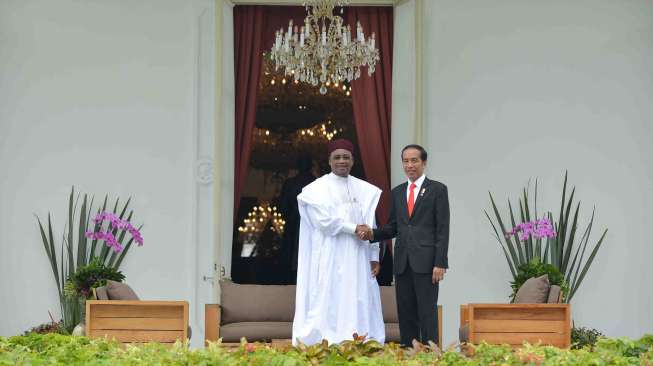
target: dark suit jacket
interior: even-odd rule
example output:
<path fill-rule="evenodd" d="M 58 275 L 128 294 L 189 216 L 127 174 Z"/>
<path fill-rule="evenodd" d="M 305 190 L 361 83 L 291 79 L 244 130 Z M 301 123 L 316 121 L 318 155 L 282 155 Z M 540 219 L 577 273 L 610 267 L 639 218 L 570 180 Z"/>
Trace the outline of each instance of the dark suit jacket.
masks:
<path fill-rule="evenodd" d="M 407 182 L 399 185 L 392 190 L 392 199 L 390 216 L 387 225 L 380 229 L 375 229 L 373 242 L 387 240 L 396 237 L 394 256 L 394 274 L 402 274 L 409 262 L 413 271 L 417 273 L 432 273 L 433 267 L 448 268 L 449 216 L 448 188 L 442 183 L 426 178 L 417 194 L 412 216 L 408 217 L 407 202 Z"/>

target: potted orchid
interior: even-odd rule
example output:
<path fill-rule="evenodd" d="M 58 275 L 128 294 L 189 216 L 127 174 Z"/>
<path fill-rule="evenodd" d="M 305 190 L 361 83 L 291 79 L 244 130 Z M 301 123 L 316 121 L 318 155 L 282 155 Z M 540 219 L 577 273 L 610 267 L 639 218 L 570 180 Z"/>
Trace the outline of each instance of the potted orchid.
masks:
<path fill-rule="evenodd" d="M 603 231 L 600 237 L 594 244 L 590 243 L 595 214 L 594 209 L 588 222 L 584 229 L 580 227 L 580 202 L 574 202 L 575 186 L 568 195 L 567 184 L 567 173 L 565 173 L 559 214 L 556 219 L 551 211 L 546 211 L 543 215 L 539 216 L 537 202 L 538 184 L 536 179 L 534 195 L 529 197 L 529 186 L 525 187 L 518 201 L 518 216 L 516 216 L 511 201 L 508 200 L 509 222 L 500 214 L 492 194 L 489 194 L 494 215 L 494 219 L 485 211 L 486 216 L 491 224 L 496 238 L 506 258 L 508 266 L 515 282 L 519 278 L 519 267 L 532 262 L 536 257 L 544 264 L 549 264 L 556 268 L 563 276 L 569 287 L 569 291 L 566 301 L 570 301 L 578 290 L 602 244 L 607 232 L 607 228 Z M 512 227 L 511 231 L 506 229 Z"/>
<path fill-rule="evenodd" d="M 86 231 L 85 235 L 87 239 L 92 239 L 94 244 L 98 241 L 103 241 L 105 245 L 100 252 L 100 256 L 101 262 L 113 268 L 118 269 L 127 252 L 128 252 L 133 242 L 136 242 L 138 246 L 143 246 L 143 239 L 139 228 L 135 228 L 129 220 L 131 217 L 131 212 L 128 219 L 124 219 L 113 212 L 104 211 L 97 214 L 93 220 L 95 225 L 94 230 L 90 230 Z M 122 244 L 128 232 L 130 235 L 130 240 L 124 245 Z M 108 256 L 111 251 L 111 257 Z"/>
<path fill-rule="evenodd" d="M 81 289 L 74 288 L 73 281 L 79 270 L 88 270 L 87 266 L 93 262 L 103 268 L 107 268 L 116 273 L 130 248 L 135 241 L 139 247 L 144 244 L 140 230 L 142 226 L 136 227 L 132 226 L 133 210 L 129 209 L 130 198 L 120 206 L 120 199 L 116 199 L 112 210 L 108 204 L 108 194 L 100 208 L 93 208 L 94 198 L 76 193 L 73 186 L 68 201 L 68 215 L 61 240 L 55 239 L 51 214 L 49 212 L 45 224 L 37 215 L 37 221 L 44 248 L 50 264 L 59 296 L 62 322 L 65 330 L 70 333 L 82 319 L 84 303 L 89 294 L 87 288 L 83 294 Z M 97 212 L 92 220 L 93 212 Z"/>

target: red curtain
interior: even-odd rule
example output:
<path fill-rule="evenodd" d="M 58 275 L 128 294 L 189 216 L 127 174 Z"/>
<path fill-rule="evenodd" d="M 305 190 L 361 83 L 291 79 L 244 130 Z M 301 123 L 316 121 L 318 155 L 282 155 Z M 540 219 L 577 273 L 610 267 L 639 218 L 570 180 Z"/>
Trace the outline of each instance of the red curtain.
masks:
<path fill-rule="evenodd" d="M 235 78 L 235 161 L 234 184 L 234 220 L 238 212 L 243 187 L 246 181 L 251 153 L 252 134 L 255 125 L 256 115 L 257 95 L 263 58 L 262 53 L 269 51 L 274 40 L 274 32 L 283 26 L 287 27 L 289 19 L 293 18 L 296 25 L 304 20 L 305 9 L 301 7 L 262 6 L 235 6 L 233 11 L 234 21 L 234 56 Z"/>
<path fill-rule="evenodd" d="M 377 209 L 378 225 L 384 225 L 389 218 L 390 200 L 390 148 L 392 88 L 393 12 L 393 7 L 347 7 L 345 21 L 355 29 L 356 20 L 360 22 L 366 35 L 366 41 L 374 31 L 376 40 L 376 46 L 379 50 L 380 58 L 371 77 L 367 73 L 367 68 L 361 70 L 360 78 L 352 82 L 352 96 L 354 117 L 360 152 L 365 174 L 368 181 L 384 191 Z M 392 249 L 390 244 L 387 249 Z"/>
<path fill-rule="evenodd" d="M 238 211 L 242 189 L 246 180 L 251 150 L 251 143 L 256 114 L 256 100 L 261 68 L 263 46 L 264 24 L 264 6 L 236 6 L 233 11 L 234 21 L 234 56 L 235 78 L 235 163 L 234 186 L 234 219 Z"/>

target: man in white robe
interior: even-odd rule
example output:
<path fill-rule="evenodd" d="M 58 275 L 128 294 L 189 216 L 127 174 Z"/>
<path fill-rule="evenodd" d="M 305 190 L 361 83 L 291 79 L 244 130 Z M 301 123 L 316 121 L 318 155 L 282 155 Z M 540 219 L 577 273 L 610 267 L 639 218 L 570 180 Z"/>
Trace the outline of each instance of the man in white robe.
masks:
<path fill-rule="evenodd" d="M 339 343 L 346 340 L 351 340 L 354 333 L 384 343 L 385 331 L 382 315 L 379 287 L 375 277 L 379 271 L 379 246 L 360 239 L 375 223 L 375 210 L 382 191 L 375 186 L 349 175 L 353 162 L 353 146 L 351 142 L 341 139 L 329 143 L 329 162 L 332 172 L 319 178 L 304 188 L 297 198 L 301 218 L 299 244 L 295 315 L 293 325 L 293 344 L 300 342 L 308 345 L 318 343 L 325 339 L 330 343 Z"/>

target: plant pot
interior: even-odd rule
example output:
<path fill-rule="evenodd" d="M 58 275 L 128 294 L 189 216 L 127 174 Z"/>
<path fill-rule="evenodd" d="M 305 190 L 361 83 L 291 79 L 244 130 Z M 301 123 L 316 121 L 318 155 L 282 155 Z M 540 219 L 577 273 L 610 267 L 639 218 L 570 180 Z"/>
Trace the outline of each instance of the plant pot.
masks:
<path fill-rule="evenodd" d="M 74 327 L 71 334 L 74 336 L 85 336 L 85 323 L 86 322 L 82 321 Z"/>

